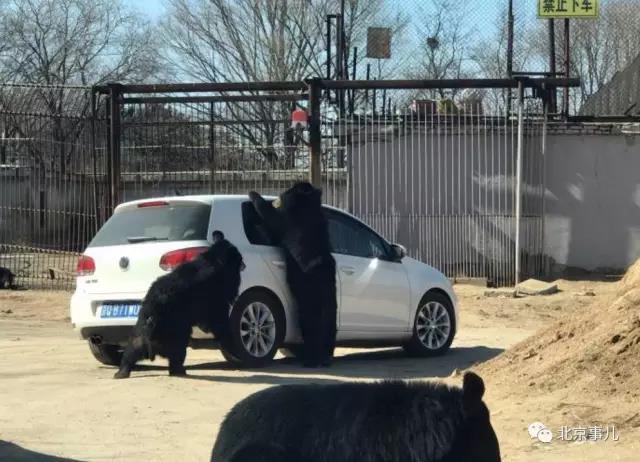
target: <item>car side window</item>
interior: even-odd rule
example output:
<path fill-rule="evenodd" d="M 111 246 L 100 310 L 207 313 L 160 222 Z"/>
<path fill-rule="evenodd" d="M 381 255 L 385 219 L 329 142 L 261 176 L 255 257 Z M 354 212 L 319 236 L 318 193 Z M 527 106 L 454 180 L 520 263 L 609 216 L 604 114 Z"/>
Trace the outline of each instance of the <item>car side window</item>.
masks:
<path fill-rule="evenodd" d="M 383 240 L 377 235 L 361 224 L 345 215 L 331 211 L 325 210 L 328 219 L 330 239 L 334 253 L 342 254 L 365 258 L 372 258 L 389 259 L 389 251 Z"/>
<path fill-rule="evenodd" d="M 276 246 L 276 241 L 264 224 L 263 221 L 256 211 L 252 203 L 248 201 L 242 203 L 242 216 L 245 233 L 250 243 L 255 245 Z"/>

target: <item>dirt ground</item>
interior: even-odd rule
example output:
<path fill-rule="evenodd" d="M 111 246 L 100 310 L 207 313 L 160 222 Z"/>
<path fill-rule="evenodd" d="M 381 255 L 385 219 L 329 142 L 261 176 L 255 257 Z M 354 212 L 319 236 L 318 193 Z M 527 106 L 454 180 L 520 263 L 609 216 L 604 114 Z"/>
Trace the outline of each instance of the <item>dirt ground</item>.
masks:
<path fill-rule="evenodd" d="M 636 420 L 605 422 L 598 420 L 599 404 L 578 393 L 572 396 L 570 382 L 560 390 L 546 391 L 533 386 L 530 394 L 514 391 L 499 367 L 484 367 L 480 364 L 490 360 L 564 316 L 580 313 L 594 303 L 608 303 L 616 289 L 617 283 L 589 281 L 558 281 L 561 292 L 549 296 L 514 298 L 484 296 L 486 288 L 470 285 L 455 285 L 461 301 L 461 323 L 451 351 L 446 356 L 430 359 L 409 359 L 398 349 L 363 350 L 338 348 L 335 366 L 316 374 L 280 357 L 271 367 L 258 370 L 234 370 L 227 365 L 218 351 L 190 350 L 187 359 L 188 379 L 168 378 L 164 361 L 144 365 L 126 381 L 111 380 L 115 369 L 99 365 L 92 357 L 87 346 L 72 330 L 68 320 L 68 292 L 0 291 L 0 460 L 31 461 L 79 460 L 84 461 L 175 461 L 207 461 L 220 423 L 228 410 L 240 399 L 263 388 L 277 384 L 397 378 L 417 380 L 442 380 L 459 386 L 462 370 L 479 368 L 487 386 L 486 401 L 490 409 L 505 461 L 635 461 L 640 450 L 640 430 L 633 424 Z M 620 441 L 567 443 L 555 440 L 547 445 L 530 439 L 526 426 L 535 421 L 543 422 L 556 433 L 562 425 L 616 425 Z M 634 415 L 634 400 L 625 400 L 619 405 L 628 407 L 620 415 Z"/>

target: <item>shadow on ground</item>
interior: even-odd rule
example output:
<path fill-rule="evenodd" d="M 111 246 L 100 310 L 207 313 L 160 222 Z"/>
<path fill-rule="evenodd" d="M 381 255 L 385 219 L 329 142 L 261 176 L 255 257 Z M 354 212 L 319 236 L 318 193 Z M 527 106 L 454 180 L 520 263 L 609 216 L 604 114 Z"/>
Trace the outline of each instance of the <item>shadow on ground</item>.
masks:
<path fill-rule="evenodd" d="M 466 369 L 474 365 L 488 360 L 503 352 L 503 349 L 479 346 L 453 348 L 444 356 L 429 358 L 409 358 L 402 349 L 397 348 L 360 352 L 335 357 L 332 367 L 312 369 L 302 367 L 297 360 L 289 358 L 278 359 L 266 368 L 251 370 L 255 374 L 244 376 L 223 376 L 199 374 L 195 371 L 233 370 L 232 366 L 225 362 L 203 363 L 187 367 L 188 378 L 216 382 L 235 383 L 267 384 L 272 385 L 292 383 L 333 383 L 351 379 L 419 379 L 445 377 L 450 376 L 455 369 Z M 319 375 L 325 378 L 314 377 Z M 336 379 L 326 378 L 328 376 Z"/>
<path fill-rule="evenodd" d="M 10 442 L 0 440 L 0 460 L 4 461 L 19 462 L 82 462 L 80 460 L 53 456 L 29 450 Z"/>

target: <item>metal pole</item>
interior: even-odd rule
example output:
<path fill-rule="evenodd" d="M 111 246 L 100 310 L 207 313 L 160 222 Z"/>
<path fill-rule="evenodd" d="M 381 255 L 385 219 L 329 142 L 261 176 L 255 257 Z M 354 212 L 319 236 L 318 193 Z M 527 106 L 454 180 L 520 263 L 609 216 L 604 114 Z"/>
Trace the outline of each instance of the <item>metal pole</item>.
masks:
<path fill-rule="evenodd" d="M 115 84 L 108 84 L 109 90 L 109 108 L 110 130 L 109 136 L 110 146 L 110 151 L 109 151 L 111 172 L 110 183 L 110 208 L 109 213 L 112 214 L 114 209 L 119 202 L 120 180 L 120 139 L 121 135 L 120 130 L 120 105 L 121 85 Z"/>
<path fill-rule="evenodd" d="M 214 102 L 210 102 L 210 123 L 209 127 L 210 133 L 209 132 L 210 153 L 210 160 L 209 158 L 210 163 L 209 168 L 210 168 L 209 191 L 212 195 L 215 191 L 215 173 L 216 169 L 215 160 L 215 121 Z"/>
<path fill-rule="evenodd" d="M 513 52 L 514 30 L 513 2 L 514 0 L 509 0 L 508 9 L 508 28 L 507 35 L 508 33 L 507 42 L 507 77 L 512 79 L 513 75 Z M 511 90 L 507 88 L 506 115 L 507 119 L 510 115 L 511 111 Z"/>
<path fill-rule="evenodd" d="M 564 67 L 565 77 L 569 79 L 570 71 L 570 21 L 567 17 L 564 21 Z M 568 118 L 569 110 L 569 89 L 566 85 L 563 90 L 563 114 Z"/>
<path fill-rule="evenodd" d="M 524 134 L 523 117 L 524 95 L 524 90 L 523 81 L 518 81 L 518 123 L 517 146 L 516 177 L 516 193 L 515 203 L 516 207 L 515 216 L 516 221 L 515 238 L 515 284 L 516 286 L 520 283 L 521 260 L 521 245 L 520 238 L 521 216 L 521 199 L 522 165 Z"/>
<path fill-rule="evenodd" d="M 332 16 L 327 14 L 326 21 L 326 39 L 327 43 L 326 48 L 326 78 L 327 80 L 331 79 L 331 61 L 332 57 L 331 52 L 331 20 Z"/>
<path fill-rule="evenodd" d="M 349 114 L 353 116 L 355 105 L 356 90 L 353 89 L 350 94 L 349 107 Z M 354 47 L 353 63 L 352 68 L 352 80 L 356 80 L 357 57 L 358 51 L 358 47 Z"/>
<path fill-rule="evenodd" d="M 95 205 L 95 226 L 94 233 L 96 233 L 102 224 L 100 209 L 100 200 L 98 190 L 97 159 L 96 132 L 97 107 L 97 99 L 95 90 L 92 87 L 91 94 L 91 137 L 93 172 L 93 190 Z"/>
<path fill-rule="evenodd" d="M 344 54 L 343 50 L 344 46 L 344 36 L 343 32 L 344 24 L 344 19 L 342 15 L 338 15 L 337 20 L 337 55 L 336 62 L 337 70 L 336 68 L 337 80 L 346 80 L 344 73 L 345 69 L 344 62 Z M 344 89 L 338 89 L 337 92 L 339 112 L 339 116 L 341 120 L 344 119 L 345 113 L 345 93 Z"/>
<path fill-rule="evenodd" d="M 320 79 L 315 78 L 307 81 L 309 88 L 309 135 L 310 145 L 309 180 L 315 187 L 321 187 L 321 144 L 320 115 L 321 93 Z"/>
<path fill-rule="evenodd" d="M 546 165 L 547 143 L 547 130 L 549 106 L 550 102 L 546 97 L 543 101 L 543 116 L 542 139 L 542 145 L 541 149 L 542 157 L 542 179 L 541 177 L 542 187 L 541 226 L 541 256 L 542 260 L 541 268 L 544 276 L 548 275 L 549 271 L 548 264 L 548 260 L 545 255 L 545 249 L 544 247 L 546 203 Z"/>
<path fill-rule="evenodd" d="M 514 30 L 513 0 L 509 0 L 508 9 L 508 34 L 507 41 L 508 39 L 507 48 L 507 77 L 511 78 L 513 70 L 513 52 Z"/>
<path fill-rule="evenodd" d="M 556 77 L 556 60 L 555 37 L 555 26 L 554 19 L 548 19 L 549 33 L 549 69 L 551 77 Z M 550 112 L 554 113 L 557 112 L 557 107 L 556 103 L 557 95 L 555 88 L 550 88 L 551 101 L 550 102 Z"/>

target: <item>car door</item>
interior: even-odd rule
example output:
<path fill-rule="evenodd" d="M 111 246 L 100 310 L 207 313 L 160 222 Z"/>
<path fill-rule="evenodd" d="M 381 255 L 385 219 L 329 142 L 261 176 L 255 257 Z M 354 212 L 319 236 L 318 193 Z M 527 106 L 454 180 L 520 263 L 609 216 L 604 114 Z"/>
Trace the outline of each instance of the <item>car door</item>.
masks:
<path fill-rule="evenodd" d="M 242 214 L 243 226 L 249 242 L 252 246 L 252 252 L 260 256 L 266 264 L 270 271 L 286 298 L 283 302 L 287 316 L 287 338 L 295 340 L 299 337 L 298 326 L 297 307 L 286 280 L 286 266 L 285 257 L 281 249 L 277 246 L 274 238 L 268 230 L 257 213 L 255 211 L 251 203 L 247 201 L 242 204 Z M 340 279 L 336 276 L 336 288 L 338 307 L 340 303 Z M 339 314 L 338 312 L 337 327 L 339 326 Z"/>
<path fill-rule="evenodd" d="M 378 332 L 406 331 L 410 314 L 410 299 L 409 280 L 405 268 L 401 262 L 391 260 L 391 246 L 372 230 L 349 215 L 325 208 L 327 216 L 334 255 L 341 285 L 340 319 L 339 331 Z"/>

